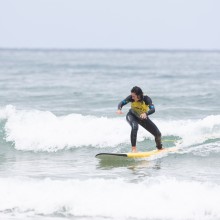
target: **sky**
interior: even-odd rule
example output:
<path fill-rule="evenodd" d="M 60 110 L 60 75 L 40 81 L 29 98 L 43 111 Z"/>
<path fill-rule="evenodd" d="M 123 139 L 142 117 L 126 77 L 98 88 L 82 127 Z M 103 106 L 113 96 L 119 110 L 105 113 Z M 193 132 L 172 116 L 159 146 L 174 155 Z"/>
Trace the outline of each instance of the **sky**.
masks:
<path fill-rule="evenodd" d="M 197 49 L 220 50 L 220 0 L 0 0 L 0 48 L 43 48 L 92 49 Z"/>

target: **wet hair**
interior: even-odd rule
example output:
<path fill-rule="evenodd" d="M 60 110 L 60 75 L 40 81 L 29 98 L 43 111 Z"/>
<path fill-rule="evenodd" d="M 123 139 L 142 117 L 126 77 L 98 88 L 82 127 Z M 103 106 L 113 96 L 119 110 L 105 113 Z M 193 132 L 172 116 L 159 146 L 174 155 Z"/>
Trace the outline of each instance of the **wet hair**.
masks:
<path fill-rule="evenodd" d="M 140 101 L 143 101 L 143 92 L 141 88 L 137 86 L 135 86 L 131 89 L 131 93 L 135 93 L 140 99 Z"/>

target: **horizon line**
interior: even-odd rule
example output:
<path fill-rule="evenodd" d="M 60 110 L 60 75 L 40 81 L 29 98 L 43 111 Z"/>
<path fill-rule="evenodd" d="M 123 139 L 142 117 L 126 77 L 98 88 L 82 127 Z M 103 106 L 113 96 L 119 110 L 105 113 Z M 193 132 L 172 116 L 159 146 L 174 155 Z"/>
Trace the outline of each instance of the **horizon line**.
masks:
<path fill-rule="evenodd" d="M 0 47 L 0 50 L 43 50 L 47 51 L 51 50 L 57 51 L 55 50 L 64 51 L 104 51 L 162 51 L 160 52 L 165 51 L 188 51 L 203 52 L 201 51 L 208 52 L 220 52 L 220 49 L 214 49 L 208 48 L 210 49 L 198 48 L 116 48 L 118 47 L 112 48 L 68 48 L 62 47 L 64 48 L 48 47 Z"/>

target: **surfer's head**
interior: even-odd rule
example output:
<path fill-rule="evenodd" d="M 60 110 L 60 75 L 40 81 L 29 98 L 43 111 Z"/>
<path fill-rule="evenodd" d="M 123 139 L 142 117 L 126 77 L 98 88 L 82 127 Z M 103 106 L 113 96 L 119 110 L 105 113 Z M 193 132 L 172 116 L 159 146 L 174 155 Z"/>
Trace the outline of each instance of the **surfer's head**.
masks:
<path fill-rule="evenodd" d="M 137 86 L 136 86 L 132 88 L 131 91 L 131 95 L 133 100 L 136 101 L 142 101 L 143 99 L 143 93 L 141 88 Z"/>

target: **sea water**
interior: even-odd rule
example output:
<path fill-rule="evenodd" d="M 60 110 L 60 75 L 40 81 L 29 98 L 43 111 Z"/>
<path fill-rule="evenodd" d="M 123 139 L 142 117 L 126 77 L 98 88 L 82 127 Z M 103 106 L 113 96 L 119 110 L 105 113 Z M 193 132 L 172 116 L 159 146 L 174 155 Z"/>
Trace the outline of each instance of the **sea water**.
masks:
<path fill-rule="evenodd" d="M 220 51 L 170 51 L 126 50 L 44 50 L 0 49 L 0 219 L 14 219 L 27 220 L 31 219 L 54 220 L 77 219 L 75 220 L 105 219 L 186 220 L 194 219 L 220 220 L 220 214 L 220 74 Z M 140 86 L 146 95 L 150 96 L 157 111 L 149 117 L 159 128 L 163 136 L 163 146 L 168 147 L 179 146 L 179 151 L 152 157 L 148 159 L 108 162 L 97 159 L 95 155 L 101 152 L 113 152 L 118 153 L 130 151 L 130 127 L 125 118 L 130 106 L 129 104 L 123 107 L 123 115 L 116 115 L 117 104 L 129 95 L 132 86 Z M 153 135 L 139 126 L 137 146 L 139 151 L 154 150 L 155 146 Z"/>

